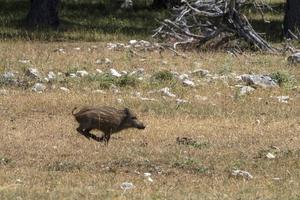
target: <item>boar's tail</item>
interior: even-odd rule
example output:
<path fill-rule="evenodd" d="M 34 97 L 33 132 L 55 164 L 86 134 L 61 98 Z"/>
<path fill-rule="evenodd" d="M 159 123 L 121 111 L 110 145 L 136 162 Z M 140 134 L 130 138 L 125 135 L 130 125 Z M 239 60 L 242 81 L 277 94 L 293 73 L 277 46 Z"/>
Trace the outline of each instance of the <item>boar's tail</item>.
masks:
<path fill-rule="evenodd" d="M 72 111 L 72 115 L 75 115 L 74 111 L 78 108 L 76 107 L 74 107 Z"/>

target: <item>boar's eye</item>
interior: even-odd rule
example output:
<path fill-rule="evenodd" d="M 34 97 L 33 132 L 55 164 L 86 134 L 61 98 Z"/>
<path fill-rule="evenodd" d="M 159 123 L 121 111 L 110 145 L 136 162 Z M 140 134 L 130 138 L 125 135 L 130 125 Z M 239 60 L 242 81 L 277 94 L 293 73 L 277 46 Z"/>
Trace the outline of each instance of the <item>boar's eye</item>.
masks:
<path fill-rule="evenodd" d="M 132 117 L 130 118 L 134 120 L 138 119 L 134 116 Z"/>

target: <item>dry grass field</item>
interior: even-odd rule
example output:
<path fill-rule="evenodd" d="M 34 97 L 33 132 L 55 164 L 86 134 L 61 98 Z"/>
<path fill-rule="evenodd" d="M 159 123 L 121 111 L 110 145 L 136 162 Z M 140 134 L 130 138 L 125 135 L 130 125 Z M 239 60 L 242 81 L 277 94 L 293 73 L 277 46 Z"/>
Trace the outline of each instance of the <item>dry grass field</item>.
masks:
<path fill-rule="evenodd" d="M 114 93 L 112 89 L 99 88 L 99 82 L 85 78 L 66 78 L 48 85 L 46 91 L 39 93 L 32 92 L 29 86 L 27 89 L 3 84 L 0 88 L 6 90 L 7 94 L 0 95 L 0 119 L 1 123 L 0 146 L 0 199 L 167 199 L 284 199 L 295 200 L 300 199 L 300 114 L 299 81 L 278 88 L 268 89 L 259 88 L 249 95 L 239 96 L 235 85 L 229 80 L 225 83 L 219 80 L 211 83 L 200 82 L 195 88 L 185 87 L 178 83 L 165 82 L 151 85 L 145 81 L 133 86 L 119 87 L 120 93 Z M 11 71 L 22 73 L 28 67 L 33 66 L 45 74 L 51 71 L 63 73 L 82 69 L 94 74 L 97 68 L 105 71 L 112 67 L 116 69 L 129 71 L 141 67 L 145 69 L 145 75 L 164 70 L 171 70 L 181 73 L 196 69 L 195 63 L 215 74 L 245 73 L 266 74 L 283 71 L 298 80 L 300 76 L 299 66 L 288 65 L 285 56 L 248 53 L 235 57 L 225 53 L 186 52 L 188 59 L 175 56 L 170 52 L 163 52 L 162 57 L 156 52 L 141 53 L 146 59 L 130 55 L 128 51 L 109 51 L 104 43 L 82 43 L 2 42 L 0 44 L 0 72 Z M 120 108 L 128 107 L 134 110 L 138 116 L 147 126 L 143 131 L 129 129 L 113 136 L 108 146 L 85 138 L 76 132 L 77 124 L 71 114 L 72 107 L 84 105 L 108 105 Z M 164 98 L 158 93 L 148 93 L 167 86 L 181 99 L 189 100 L 189 103 L 177 105 L 173 97 Z M 252 174 L 253 179 L 247 180 L 230 175 L 234 169 L 245 170 Z M 192 138 L 197 143 L 187 144 L 179 144 L 175 141 L 177 137 Z M 134 97 L 133 92 L 140 92 L 143 96 L 157 99 L 157 101 L 143 101 Z M 95 64 L 95 60 L 107 57 L 113 61 L 112 65 Z M 132 182 L 135 188 L 123 191 L 120 186 L 123 182 Z M 281 103 L 274 97 L 288 95 L 291 99 L 286 103 Z M 69 88 L 69 93 L 59 90 L 60 85 Z M 266 158 L 267 152 L 276 155 L 275 159 Z M 65 53 L 53 52 L 58 48 L 64 48 Z M 143 173 L 151 173 L 152 183 Z M 23 59 L 31 60 L 28 64 L 19 63 Z M 105 93 L 93 93 L 97 89 L 102 89 Z M 98 47 L 89 52 L 92 46 Z"/>

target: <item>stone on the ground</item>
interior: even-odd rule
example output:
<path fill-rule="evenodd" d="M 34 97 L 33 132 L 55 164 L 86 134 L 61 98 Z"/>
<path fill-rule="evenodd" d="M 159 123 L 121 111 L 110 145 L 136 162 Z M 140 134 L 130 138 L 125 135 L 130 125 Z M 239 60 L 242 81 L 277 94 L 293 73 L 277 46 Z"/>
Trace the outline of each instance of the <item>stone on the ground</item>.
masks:
<path fill-rule="evenodd" d="M 47 80 L 51 80 L 50 81 L 55 79 L 56 77 L 55 73 L 53 71 L 49 71 L 51 72 L 48 72 L 47 78 L 49 79 Z"/>
<path fill-rule="evenodd" d="M 33 87 L 32 86 L 32 91 L 37 92 L 43 92 L 46 88 L 46 86 L 44 84 L 40 83 L 35 83 Z"/>
<path fill-rule="evenodd" d="M 280 103 L 288 103 L 289 99 L 290 99 L 289 96 L 278 96 L 276 97 Z"/>
<path fill-rule="evenodd" d="M 291 65 L 292 64 L 300 63 L 300 52 L 298 52 L 288 57 L 288 61 Z"/>
<path fill-rule="evenodd" d="M 176 104 L 179 104 L 177 105 L 182 104 L 188 103 L 188 101 L 183 99 L 176 99 Z"/>
<path fill-rule="evenodd" d="M 8 95 L 8 91 L 4 89 L 0 89 L 0 95 Z"/>
<path fill-rule="evenodd" d="M 253 179 L 253 177 L 249 172 L 241 170 L 233 170 L 232 173 L 233 176 L 239 177 L 243 177 L 243 178 L 248 180 L 249 179 Z"/>
<path fill-rule="evenodd" d="M 89 75 L 89 73 L 85 70 L 78 70 L 77 72 L 76 70 L 76 75 L 79 77 L 83 77 Z"/>
<path fill-rule="evenodd" d="M 121 8 L 124 9 L 131 9 L 133 6 L 133 1 L 131 0 L 123 0 L 125 1 L 121 4 Z"/>
<path fill-rule="evenodd" d="M 176 97 L 176 95 L 170 92 L 170 88 L 166 87 L 159 90 L 164 96 L 172 97 Z"/>
<path fill-rule="evenodd" d="M 13 80 L 15 78 L 15 74 L 12 72 L 6 72 L 1 76 L 6 80 Z"/>
<path fill-rule="evenodd" d="M 130 45 L 134 45 L 138 43 L 138 41 L 136 40 L 130 40 L 129 43 Z"/>
<path fill-rule="evenodd" d="M 208 75 L 209 73 L 209 71 L 204 69 L 197 69 L 193 71 L 192 74 L 197 76 L 204 77 Z"/>
<path fill-rule="evenodd" d="M 263 88 L 278 87 L 278 85 L 275 80 L 273 80 L 270 76 L 266 75 L 255 75 L 245 74 L 241 76 L 242 80 L 248 85 L 258 86 Z"/>
<path fill-rule="evenodd" d="M 25 73 L 26 75 L 32 78 L 36 78 L 36 79 L 41 77 L 41 75 L 39 71 L 35 68 L 28 68 Z"/>
<path fill-rule="evenodd" d="M 244 86 L 240 88 L 239 95 L 245 95 L 250 93 L 254 91 L 255 89 L 253 87 L 249 86 Z"/>
<path fill-rule="evenodd" d="M 121 74 L 116 70 L 112 68 L 110 70 L 111 75 L 116 77 L 120 77 L 123 75 Z"/>
<path fill-rule="evenodd" d="M 276 158 L 275 155 L 269 152 L 269 153 L 266 154 L 266 157 L 269 159 L 275 159 Z"/>
<path fill-rule="evenodd" d="M 98 74 L 102 74 L 104 72 L 100 69 L 96 69 L 96 71 Z"/>
<path fill-rule="evenodd" d="M 60 87 L 60 91 L 61 90 L 65 92 L 70 92 L 70 90 L 68 88 L 64 87 Z"/>
<path fill-rule="evenodd" d="M 192 81 L 188 79 L 184 79 L 186 80 L 183 80 L 183 84 L 189 86 L 194 87 L 195 85 L 196 84 Z"/>
<path fill-rule="evenodd" d="M 120 185 L 121 189 L 126 190 L 133 189 L 135 187 L 133 183 L 129 182 L 124 182 Z"/>
<path fill-rule="evenodd" d="M 18 63 L 26 64 L 30 63 L 30 60 L 26 59 L 22 59 L 18 61 L 20 62 Z"/>
<path fill-rule="evenodd" d="M 189 78 L 188 74 L 182 74 L 177 77 L 181 80 L 184 80 Z M 174 75 L 176 73 L 175 71 Z"/>

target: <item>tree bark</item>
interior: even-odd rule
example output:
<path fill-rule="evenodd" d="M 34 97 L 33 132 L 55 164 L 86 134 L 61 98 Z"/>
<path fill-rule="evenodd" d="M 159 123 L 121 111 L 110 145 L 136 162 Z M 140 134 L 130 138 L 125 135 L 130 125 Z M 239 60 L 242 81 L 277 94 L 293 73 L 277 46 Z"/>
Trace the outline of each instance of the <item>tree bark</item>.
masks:
<path fill-rule="evenodd" d="M 286 4 L 284 22 L 284 36 L 288 38 L 294 38 L 293 33 L 299 38 L 300 38 L 300 0 L 287 0 Z"/>
<path fill-rule="evenodd" d="M 156 9 L 160 9 L 164 8 L 164 9 L 172 7 L 176 5 L 179 5 L 181 1 L 179 0 L 154 0 L 152 4 L 152 7 Z"/>
<path fill-rule="evenodd" d="M 59 25 L 58 9 L 59 1 L 61 0 L 31 0 L 31 6 L 28 14 L 26 20 L 28 26 L 30 27 L 34 27 L 38 26 L 43 27 L 47 27 L 52 26 L 50 27 L 57 28 Z"/>

